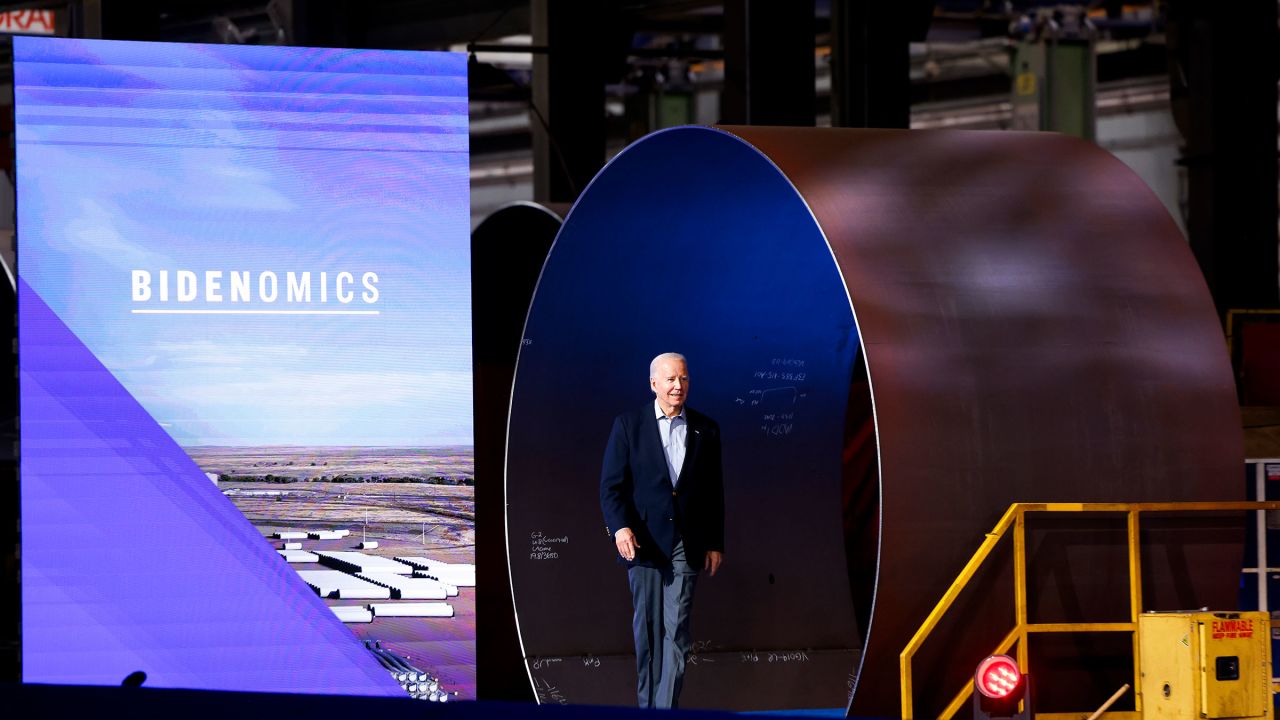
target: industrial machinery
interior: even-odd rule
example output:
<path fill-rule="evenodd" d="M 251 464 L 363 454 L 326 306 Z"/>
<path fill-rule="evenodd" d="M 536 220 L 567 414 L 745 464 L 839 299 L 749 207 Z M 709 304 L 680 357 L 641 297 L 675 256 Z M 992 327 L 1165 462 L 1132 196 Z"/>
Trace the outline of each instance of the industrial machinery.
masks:
<path fill-rule="evenodd" d="M 1270 618 L 1267 612 L 1203 612 L 1145 613 L 1139 617 L 1138 632 L 1140 643 L 1140 682 L 1144 718 L 1176 719 L 1187 718 L 1265 718 L 1271 713 L 1271 684 Z"/>

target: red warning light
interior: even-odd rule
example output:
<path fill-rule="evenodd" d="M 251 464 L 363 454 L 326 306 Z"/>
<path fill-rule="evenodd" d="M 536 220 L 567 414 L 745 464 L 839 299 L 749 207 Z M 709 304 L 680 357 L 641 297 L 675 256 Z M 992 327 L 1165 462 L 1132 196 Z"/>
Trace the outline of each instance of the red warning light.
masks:
<path fill-rule="evenodd" d="M 988 698 L 999 699 L 1007 697 L 1019 689 L 1022 682 L 1022 675 L 1016 661 L 1007 655 L 995 655 L 987 658 L 980 663 L 975 673 L 975 687 Z"/>
<path fill-rule="evenodd" d="M 984 659 L 978 666 L 974 675 L 973 707 L 975 720 L 991 720 L 1007 718 L 1011 720 L 1029 720 L 1034 717 L 1031 706 L 1030 678 L 1022 673 L 1016 661 L 1007 655 L 994 655 Z"/>

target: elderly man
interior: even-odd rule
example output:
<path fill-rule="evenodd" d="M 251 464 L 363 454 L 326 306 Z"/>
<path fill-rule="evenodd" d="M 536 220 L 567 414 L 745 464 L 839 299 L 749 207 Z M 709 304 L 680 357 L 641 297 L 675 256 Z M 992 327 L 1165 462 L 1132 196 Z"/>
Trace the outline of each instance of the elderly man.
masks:
<path fill-rule="evenodd" d="M 650 386 L 656 397 L 653 403 L 616 417 L 603 459 L 600 496 L 606 528 L 627 568 L 634 607 L 633 629 L 637 660 L 639 707 L 677 708 L 690 643 L 689 620 L 698 573 L 704 569 L 713 576 L 721 565 L 724 545 L 724 509 L 719 426 L 710 418 L 686 406 L 689 384 L 687 361 L 678 353 L 664 353 L 654 358 L 650 366 Z"/>

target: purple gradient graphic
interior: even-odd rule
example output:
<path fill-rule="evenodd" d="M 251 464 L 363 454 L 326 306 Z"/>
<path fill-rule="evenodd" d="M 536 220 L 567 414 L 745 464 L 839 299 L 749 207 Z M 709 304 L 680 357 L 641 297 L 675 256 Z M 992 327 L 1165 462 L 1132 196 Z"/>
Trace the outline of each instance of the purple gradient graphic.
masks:
<path fill-rule="evenodd" d="M 29 682 L 114 685 L 136 669 L 148 672 L 148 685 L 255 691 L 289 691 L 402 696 L 402 689 L 185 453 L 20 278 L 19 297 L 24 325 L 20 340 L 23 465 L 23 535 L 24 679 Z"/>

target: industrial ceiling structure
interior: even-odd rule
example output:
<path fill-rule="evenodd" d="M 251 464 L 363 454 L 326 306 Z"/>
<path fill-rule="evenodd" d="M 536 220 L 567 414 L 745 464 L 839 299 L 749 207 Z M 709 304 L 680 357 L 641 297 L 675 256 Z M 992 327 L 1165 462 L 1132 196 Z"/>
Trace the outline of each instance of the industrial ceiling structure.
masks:
<path fill-rule="evenodd" d="M 757 0 L 655 0 L 609 3 L 574 0 L 362 0 L 193 0 L 69 0 L 5 4 L 6 9 L 53 11 L 59 35 L 116 39 L 400 49 L 450 49 L 471 52 L 473 179 L 478 187 L 530 182 L 532 200 L 570 203 L 613 152 L 650 131 L 677 124 L 828 125 L 846 127 L 925 127 L 1020 128 L 1012 102 L 1019 42 L 1089 42 L 1096 86 L 1089 99 L 1098 114 L 1130 112 L 1145 105 L 1171 106 L 1179 133 L 1186 190 L 1184 225 L 1221 309 L 1276 305 L 1275 192 L 1227 192 L 1221 182 L 1236 175 L 1262 179 L 1255 189 L 1275 185 L 1276 8 L 1273 3 L 1200 3 L 1183 0 L 917 0 L 895 3 L 872 0 L 820 0 L 780 3 Z"/>

